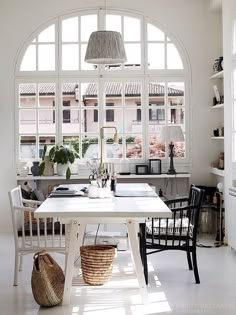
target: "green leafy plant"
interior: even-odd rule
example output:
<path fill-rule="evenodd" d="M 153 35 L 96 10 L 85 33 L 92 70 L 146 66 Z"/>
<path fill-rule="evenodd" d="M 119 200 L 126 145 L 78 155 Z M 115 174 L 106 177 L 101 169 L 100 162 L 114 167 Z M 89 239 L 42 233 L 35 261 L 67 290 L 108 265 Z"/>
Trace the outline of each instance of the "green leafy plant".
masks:
<path fill-rule="evenodd" d="M 62 145 L 64 144 L 57 144 L 52 147 L 51 148 L 48 155 L 49 157 L 49 161 L 54 163 L 61 164 L 65 164 L 69 163 L 73 164 L 76 158 L 80 158 L 78 151 L 78 147 L 75 143 L 71 143 L 67 146 Z M 42 176 L 45 168 L 45 158 L 47 150 L 47 145 L 45 145 L 43 150 L 42 157 L 42 162 L 40 163 L 39 170 L 39 174 Z M 71 173 L 69 165 L 66 172 L 66 179 L 70 179 Z"/>

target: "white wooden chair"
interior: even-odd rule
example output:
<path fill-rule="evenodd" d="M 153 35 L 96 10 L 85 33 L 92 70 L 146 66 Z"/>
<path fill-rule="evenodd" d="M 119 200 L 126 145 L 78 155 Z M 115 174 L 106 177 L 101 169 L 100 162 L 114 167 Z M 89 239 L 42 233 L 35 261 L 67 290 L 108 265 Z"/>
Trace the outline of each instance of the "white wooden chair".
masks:
<path fill-rule="evenodd" d="M 43 249 L 49 252 L 53 252 L 66 253 L 65 238 L 65 226 L 59 222 L 57 218 L 38 219 L 34 218 L 33 213 L 42 202 L 22 198 L 21 187 L 19 186 L 10 191 L 9 194 L 12 216 L 12 220 L 15 244 L 15 262 L 14 281 L 14 285 L 18 286 L 18 271 L 22 270 L 23 260 L 23 256 L 32 253 L 34 253 Z"/>

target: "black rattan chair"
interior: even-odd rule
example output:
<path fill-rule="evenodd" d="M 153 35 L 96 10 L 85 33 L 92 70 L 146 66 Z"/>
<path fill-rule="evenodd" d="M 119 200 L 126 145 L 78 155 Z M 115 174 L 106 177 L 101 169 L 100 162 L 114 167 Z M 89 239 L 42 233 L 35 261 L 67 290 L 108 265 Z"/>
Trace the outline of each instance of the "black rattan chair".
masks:
<path fill-rule="evenodd" d="M 185 251 L 187 255 L 188 266 L 190 270 L 194 270 L 194 274 L 196 283 L 200 283 L 200 282 L 197 264 L 196 247 L 196 240 L 197 236 L 199 215 L 204 195 L 204 190 L 201 189 L 194 186 L 191 186 L 189 198 L 184 198 L 164 201 L 166 203 L 173 213 L 172 219 L 160 218 L 148 218 L 145 223 L 140 224 L 140 230 L 139 234 L 140 240 L 140 253 L 143 264 L 145 279 L 148 285 L 148 271 L 147 256 L 159 252 L 167 250 L 178 250 Z"/>

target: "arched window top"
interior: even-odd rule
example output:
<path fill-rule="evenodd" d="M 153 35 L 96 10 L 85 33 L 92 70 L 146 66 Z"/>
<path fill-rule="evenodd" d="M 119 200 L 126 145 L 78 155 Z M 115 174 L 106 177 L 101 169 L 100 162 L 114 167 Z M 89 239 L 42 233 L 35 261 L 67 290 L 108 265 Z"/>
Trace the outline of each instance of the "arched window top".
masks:
<path fill-rule="evenodd" d="M 18 62 L 18 70 L 21 74 L 29 72 L 40 73 L 44 71 L 52 73 L 56 72 L 65 73 L 79 71 L 97 71 L 98 67 L 84 62 L 84 58 L 89 37 L 92 32 L 98 30 L 98 25 L 103 29 L 118 31 L 122 34 L 127 56 L 127 62 L 123 65 L 112 65 L 98 66 L 107 71 L 111 70 L 126 71 L 134 70 L 137 71 L 159 71 L 184 70 L 183 54 L 181 54 L 174 41 L 162 30 L 142 17 L 138 16 L 123 14 L 119 11 L 101 12 L 104 10 L 100 10 L 96 13 L 93 11 L 74 15 L 60 17 L 55 22 L 43 29 L 37 34 L 35 34 L 31 42 L 26 43 L 22 57 Z"/>

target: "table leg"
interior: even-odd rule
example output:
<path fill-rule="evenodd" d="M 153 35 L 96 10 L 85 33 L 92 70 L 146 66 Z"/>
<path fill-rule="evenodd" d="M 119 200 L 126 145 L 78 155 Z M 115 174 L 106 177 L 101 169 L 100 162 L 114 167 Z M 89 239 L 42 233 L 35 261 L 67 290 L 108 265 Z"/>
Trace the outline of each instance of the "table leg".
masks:
<path fill-rule="evenodd" d="M 137 234 L 135 226 L 135 222 L 131 220 L 127 221 L 128 235 L 130 245 L 133 262 L 133 263 L 138 280 L 139 284 L 139 286 L 142 298 L 144 303 L 148 303 L 148 297 L 147 288 L 144 276 L 143 268 L 140 255 Z"/>
<path fill-rule="evenodd" d="M 67 306 L 70 302 L 71 289 L 74 265 L 75 249 L 76 251 L 77 239 L 78 223 L 76 220 L 72 220 L 70 224 L 69 225 L 70 229 L 68 230 L 69 234 L 68 236 L 69 238 L 68 243 L 68 251 L 66 257 L 65 279 L 64 291 L 62 304 Z"/>

